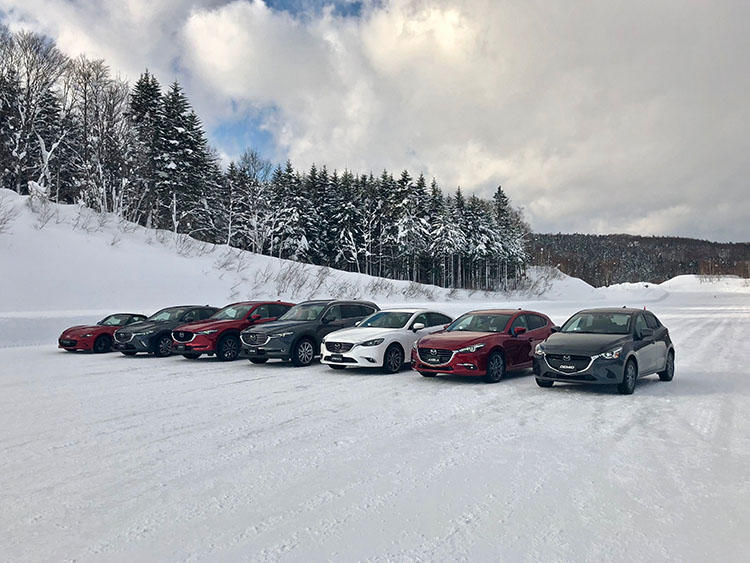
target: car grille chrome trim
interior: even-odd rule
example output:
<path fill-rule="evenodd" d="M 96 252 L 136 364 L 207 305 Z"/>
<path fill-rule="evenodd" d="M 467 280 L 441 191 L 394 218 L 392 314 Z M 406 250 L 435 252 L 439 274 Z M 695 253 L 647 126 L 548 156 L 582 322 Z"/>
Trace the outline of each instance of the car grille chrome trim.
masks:
<path fill-rule="evenodd" d="M 187 331 L 172 331 L 172 338 L 176 341 L 182 343 L 186 343 L 190 342 L 195 339 L 196 333 Z"/>
<path fill-rule="evenodd" d="M 426 366 L 443 366 L 449 364 L 452 360 L 456 353 L 457 352 L 445 349 L 439 349 L 418 347 L 418 354 L 419 358 Z M 427 356 L 432 358 L 437 357 L 440 362 L 434 362 L 426 360 Z M 437 353 L 432 353 L 433 349 Z"/>
<path fill-rule="evenodd" d="M 129 342 L 134 338 L 134 334 L 132 333 L 124 333 L 116 332 L 115 335 L 115 339 L 117 342 L 124 343 Z"/>
<path fill-rule="evenodd" d="M 549 368 L 558 373 L 565 375 L 572 375 L 584 372 L 589 370 L 594 362 L 600 355 L 591 356 L 586 366 L 580 369 L 577 369 L 573 371 L 564 371 L 550 364 L 548 360 L 549 356 L 564 356 L 561 354 L 550 354 L 548 353 L 543 356 L 545 363 Z M 572 359 L 574 357 L 582 358 L 587 356 L 574 355 L 570 355 Z"/>
<path fill-rule="evenodd" d="M 354 347 L 354 343 L 336 342 L 326 342 L 325 346 L 328 351 L 334 353 L 341 353 L 348 352 Z"/>
<path fill-rule="evenodd" d="M 255 333 L 241 333 L 240 337 L 243 343 L 250 346 L 257 346 L 266 344 L 271 338 L 267 335 Z"/>

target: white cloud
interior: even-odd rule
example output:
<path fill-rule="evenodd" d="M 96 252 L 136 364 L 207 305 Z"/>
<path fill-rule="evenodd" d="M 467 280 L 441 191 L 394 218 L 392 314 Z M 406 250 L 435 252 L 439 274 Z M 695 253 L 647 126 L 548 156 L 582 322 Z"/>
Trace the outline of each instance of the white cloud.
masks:
<path fill-rule="evenodd" d="M 748 3 L 622 2 L 595 3 L 572 0 L 525 2 L 490 0 L 395 0 L 367 3 L 360 18 L 341 18 L 328 9 L 302 18 L 271 10 L 259 0 L 228 3 L 131 2 L 77 3 L 26 0 L 14 13 L 58 38 L 69 53 L 84 50 L 105 56 L 112 66 L 135 74 L 145 67 L 169 73 L 175 60 L 199 110 L 208 122 L 231 113 L 231 106 L 273 108 L 264 125 L 272 133 L 282 157 L 288 155 L 299 167 L 315 162 L 362 171 L 406 168 L 436 176 L 446 189 L 458 185 L 487 196 L 502 182 L 516 203 L 524 206 L 536 230 L 683 234 L 717 239 L 750 240 L 750 202 L 747 128 L 750 117 L 745 95 L 750 85 L 750 67 L 745 56 L 750 43 L 744 24 L 750 14 Z"/>

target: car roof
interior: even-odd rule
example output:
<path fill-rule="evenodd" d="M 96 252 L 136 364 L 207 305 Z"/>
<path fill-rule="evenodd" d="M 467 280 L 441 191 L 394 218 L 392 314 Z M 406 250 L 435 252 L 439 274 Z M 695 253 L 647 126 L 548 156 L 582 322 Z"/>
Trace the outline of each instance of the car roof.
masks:
<path fill-rule="evenodd" d="M 233 306 L 244 305 L 248 305 L 253 306 L 251 305 L 274 304 L 281 304 L 283 305 L 292 303 L 279 300 L 254 300 L 252 301 L 243 301 L 231 303 L 226 305 L 222 308 Z"/>
<path fill-rule="evenodd" d="M 429 309 L 417 308 L 388 308 L 382 309 L 378 312 L 401 312 L 414 314 L 418 313 L 431 312 L 438 312 Z"/>
<path fill-rule="evenodd" d="M 585 309 L 578 312 L 581 313 L 592 313 L 596 312 L 605 313 L 620 313 L 633 314 L 644 311 L 641 309 L 637 308 L 619 307 L 606 307 L 602 308 L 593 308 Z"/>
<path fill-rule="evenodd" d="M 481 309 L 479 310 L 475 310 L 469 311 L 464 314 L 474 314 L 478 313 L 491 314 L 503 314 L 512 315 L 520 313 L 542 314 L 535 311 L 526 310 L 520 309 Z"/>
<path fill-rule="evenodd" d="M 371 305 L 377 307 L 373 302 L 362 300 L 349 300 L 332 299 L 328 300 L 308 300 L 298 304 L 320 303 L 325 304 L 360 304 Z"/>

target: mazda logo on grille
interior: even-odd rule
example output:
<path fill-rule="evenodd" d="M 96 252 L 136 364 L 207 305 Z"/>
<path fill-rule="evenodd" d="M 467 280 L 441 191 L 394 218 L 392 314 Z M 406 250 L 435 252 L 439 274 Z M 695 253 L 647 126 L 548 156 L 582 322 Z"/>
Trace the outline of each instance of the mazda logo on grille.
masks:
<path fill-rule="evenodd" d="M 564 355 L 563 358 L 564 361 L 569 361 L 571 360 L 571 356 L 567 355 Z"/>
<path fill-rule="evenodd" d="M 185 333 L 184 332 L 180 332 L 179 335 L 180 338 L 184 338 L 185 337 Z"/>
<path fill-rule="evenodd" d="M 438 351 L 435 349 L 431 349 L 430 352 L 430 354 L 434 356 L 438 354 Z"/>
<path fill-rule="evenodd" d="M 333 345 L 333 349 L 335 350 L 339 350 L 341 347 L 340 343 L 334 343 Z"/>

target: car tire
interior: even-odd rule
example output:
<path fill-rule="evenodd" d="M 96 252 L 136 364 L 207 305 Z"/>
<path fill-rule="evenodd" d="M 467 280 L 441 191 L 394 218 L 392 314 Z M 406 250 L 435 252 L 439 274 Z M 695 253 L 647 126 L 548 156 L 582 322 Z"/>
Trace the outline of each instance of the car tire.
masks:
<path fill-rule="evenodd" d="M 328 364 L 331 369 L 338 370 L 342 370 L 346 369 L 346 366 L 342 365 L 340 365 Z"/>
<path fill-rule="evenodd" d="M 249 361 L 254 364 L 263 364 L 267 362 L 268 360 L 268 358 L 249 358 Z"/>
<path fill-rule="evenodd" d="M 506 369 L 504 357 L 502 353 L 496 350 L 496 351 L 491 352 L 487 360 L 487 370 L 484 378 L 485 382 L 492 383 L 496 383 L 500 381 L 504 378 Z"/>
<path fill-rule="evenodd" d="M 659 379 L 662 381 L 672 381 L 674 374 L 674 352 L 670 350 L 667 357 L 666 365 L 664 371 L 658 373 Z"/>
<path fill-rule="evenodd" d="M 164 334 L 159 336 L 154 340 L 153 351 L 154 355 L 158 357 L 169 357 L 172 353 L 172 349 L 173 341 L 170 334 Z"/>
<path fill-rule="evenodd" d="M 421 371 L 418 373 L 424 377 L 433 378 L 431 377 L 436 377 L 437 374 L 436 373 L 426 372 Z"/>
<path fill-rule="evenodd" d="M 122 354 L 126 356 L 131 356 L 129 357 L 135 356 L 137 352 L 135 351 L 121 351 Z"/>
<path fill-rule="evenodd" d="M 554 385 L 554 381 L 544 380 L 537 378 L 536 377 L 536 382 L 539 387 L 544 388 L 549 388 L 553 386 Z"/>
<path fill-rule="evenodd" d="M 393 374 L 397 373 L 403 369 L 404 359 L 404 353 L 402 349 L 399 345 L 394 343 L 387 348 L 384 354 L 383 361 L 383 365 L 381 368 L 382 372 L 386 374 Z"/>
<path fill-rule="evenodd" d="M 638 375 L 637 366 L 635 362 L 631 359 L 625 365 L 623 376 L 623 381 L 617 385 L 617 389 L 620 394 L 629 395 L 633 393 L 634 391 Z"/>
<path fill-rule="evenodd" d="M 112 351 L 112 339 L 107 335 L 99 335 L 95 340 L 92 349 L 93 353 L 106 353 Z"/>
<path fill-rule="evenodd" d="M 186 354 L 182 354 L 183 357 L 189 360 L 193 360 L 197 359 L 202 355 L 198 353 L 188 353 Z"/>
<path fill-rule="evenodd" d="M 315 347 L 313 341 L 308 338 L 303 338 L 298 341 L 294 345 L 291 359 L 292 363 L 295 367 L 301 367 L 310 365 L 315 357 Z"/>
<path fill-rule="evenodd" d="M 220 361 L 233 361 L 238 358 L 240 349 L 240 342 L 237 336 L 230 334 L 221 338 L 217 344 L 216 355 Z"/>

